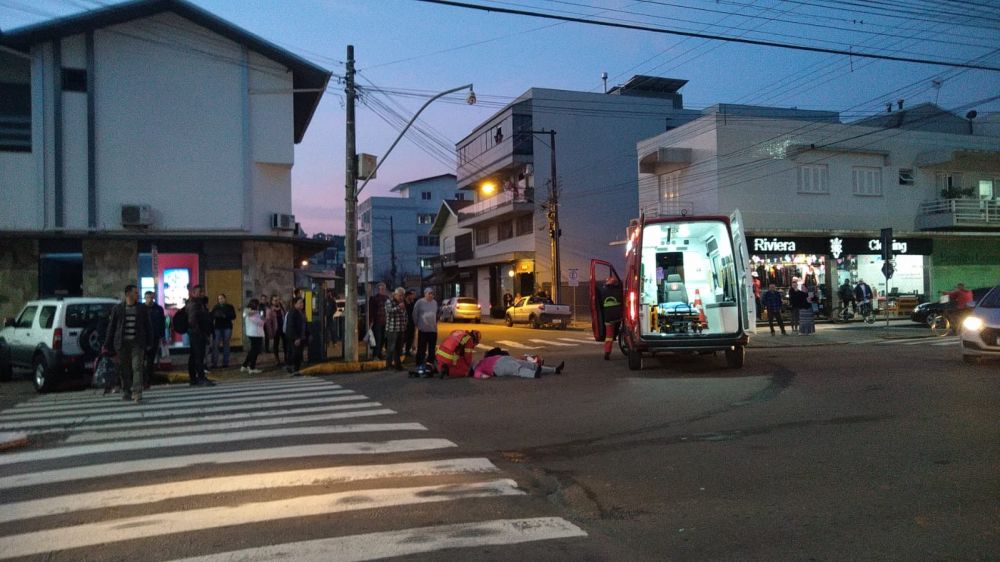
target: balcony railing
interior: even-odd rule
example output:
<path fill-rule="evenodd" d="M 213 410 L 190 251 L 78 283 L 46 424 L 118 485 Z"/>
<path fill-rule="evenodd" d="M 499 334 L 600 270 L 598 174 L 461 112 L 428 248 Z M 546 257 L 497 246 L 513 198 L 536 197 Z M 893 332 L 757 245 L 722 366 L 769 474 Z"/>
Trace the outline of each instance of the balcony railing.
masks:
<path fill-rule="evenodd" d="M 486 199 L 464 208 L 460 211 L 458 217 L 459 221 L 485 214 L 500 208 L 518 203 L 531 203 L 533 199 L 533 189 L 529 188 L 522 191 L 505 191 L 493 197 Z"/>
<path fill-rule="evenodd" d="M 428 262 L 432 270 L 437 271 L 447 266 L 457 264 L 456 253 L 452 252 L 428 258 Z"/>
<path fill-rule="evenodd" d="M 958 227 L 993 227 L 1000 228 L 1000 201 L 984 199 L 940 199 L 922 202 L 918 211 L 916 223 L 918 229 L 928 229 Z"/>
<path fill-rule="evenodd" d="M 645 205 L 641 209 L 646 217 L 692 215 L 694 210 L 693 202 L 672 200 L 668 201 L 661 201 Z"/>

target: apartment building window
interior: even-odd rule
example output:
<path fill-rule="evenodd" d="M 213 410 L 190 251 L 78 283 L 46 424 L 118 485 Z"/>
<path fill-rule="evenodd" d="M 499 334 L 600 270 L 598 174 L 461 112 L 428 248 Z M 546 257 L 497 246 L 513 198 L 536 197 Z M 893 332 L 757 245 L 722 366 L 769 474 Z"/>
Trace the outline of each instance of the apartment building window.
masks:
<path fill-rule="evenodd" d="M 914 174 L 912 169 L 904 169 L 899 169 L 898 183 L 899 185 L 912 186 L 915 184 L 914 179 Z"/>
<path fill-rule="evenodd" d="M 809 164 L 798 166 L 798 192 L 809 194 L 829 194 L 828 173 L 828 166 L 824 164 Z"/>
<path fill-rule="evenodd" d="M 425 224 L 432 224 L 436 215 L 430 214 L 418 214 L 417 219 L 418 224 L 424 225 Z"/>
<path fill-rule="evenodd" d="M 476 245 L 482 245 L 489 244 L 490 240 L 489 231 L 489 227 L 482 227 L 475 230 Z"/>
<path fill-rule="evenodd" d="M 426 236 L 418 236 L 418 246 L 439 246 L 439 237 L 435 235 L 428 235 Z"/>
<path fill-rule="evenodd" d="M 516 224 L 516 235 L 519 236 L 530 234 L 533 232 L 533 215 L 526 215 L 518 218 Z"/>
<path fill-rule="evenodd" d="M 28 62 L 15 55 L 0 51 L 0 68 L 4 69 L 3 76 L 0 80 L 0 152 L 30 152 L 32 147 L 31 134 L 31 102 L 30 67 Z"/>
<path fill-rule="evenodd" d="M 863 196 L 882 196 L 881 168 L 875 167 L 854 167 L 852 170 L 852 183 L 854 195 Z"/>
<path fill-rule="evenodd" d="M 464 201 L 466 198 L 466 194 L 461 192 L 456 192 L 454 196 L 454 199 L 460 201 Z"/>
<path fill-rule="evenodd" d="M 498 228 L 498 241 L 513 238 L 514 234 L 514 225 L 513 220 L 509 220 L 499 223 Z"/>
<path fill-rule="evenodd" d="M 963 175 L 961 172 L 956 172 L 940 171 L 935 173 L 935 187 L 938 189 L 961 189 L 962 185 Z"/>
<path fill-rule="evenodd" d="M 421 200 L 431 200 L 432 198 L 432 192 L 428 191 L 422 191 L 421 194 Z"/>
<path fill-rule="evenodd" d="M 678 197 L 680 181 L 680 171 L 675 172 L 658 176 L 658 185 L 660 200 L 663 201 L 674 199 Z"/>

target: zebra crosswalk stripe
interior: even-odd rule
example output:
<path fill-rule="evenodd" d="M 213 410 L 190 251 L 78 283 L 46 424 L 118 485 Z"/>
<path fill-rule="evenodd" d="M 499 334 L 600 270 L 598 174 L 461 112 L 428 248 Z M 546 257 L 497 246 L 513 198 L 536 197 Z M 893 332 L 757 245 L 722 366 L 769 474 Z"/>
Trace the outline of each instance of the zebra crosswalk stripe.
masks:
<path fill-rule="evenodd" d="M 321 390 L 344 390 L 341 386 L 323 381 L 322 383 L 305 385 L 299 384 L 287 384 L 264 387 L 239 384 L 211 387 L 192 387 L 188 385 L 177 385 L 184 388 L 164 388 L 155 386 L 146 392 L 161 399 L 164 403 L 197 398 L 217 400 L 233 397 L 248 396 L 260 396 Z M 57 411 L 63 409 L 85 408 L 93 405 L 98 406 L 106 403 L 110 396 L 100 394 L 84 398 L 78 395 L 72 395 L 72 399 L 47 400 L 41 397 L 19 404 L 6 412 L 11 413 L 25 413 L 37 410 L 48 411 Z M 223 388 L 224 391 L 214 392 L 215 388 Z"/>
<path fill-rule="evenodd" d="M 159 417 L 170 418 L 183 416 L 187 417 L 219 412 L 247 410 L 254 408 L 255 404 L 245 404 L 206 406 L 164 410 L 150 410 L 140 405 L 122 404 L 119 399 L 118 403 L 121 408 L 121 413 L 97 414 L 89 414 L 48 419 L 36 419 L 28 421 L 15 421 L 11 422 L 1 421 L 0 430 L 40 428 L 56 426 L 69 426 L 84 423 L 137 420 L 148 420 Z M 332 396 L 320 396 L 310 393 L 308 397 L 280 401 L 268 402 L 266 406 L 277 408 L 289 406 L 315 405 L 342 402 L 367 400 L 368 398 L 362 395 Z"/>
<path fill-rule="evenodd" d="M 255 560 L 313 562 L 325 562 L 331 559 L 331 553 L 336 553 L 337 562 L 355 562 L 428 553 L 448 549 L 516 544 L 529 542 L 587 536 L 586 532 L 564 519 L 556 517 L 541 517 L 526 519 L 507 519 L 391 531 L 322 539 L 228 552 L 174 561 L 179 562 L 231 562 Z"/>
<path fill-rule="evenodd" d="M 390 478 L 403 478 L 463 474 L 482 474 L 499 472 L 498 468 L 486 458 L 457 458 L 453 459 L 390 464 L 332 467 L 209 478 L 88 492 L 5 504 L 0 512 L 0 523 L 86 510 L 148 504 L 166 500 L 204 495 L 312 485 L 341 483 Z"/>
<path fill-rule="evenodd" d="M 164 438 L 160 437 L 140 440 L 122 440 L 93 444 L 68 446 L 22 452 L 0 456 L 0 466 L 20 463 L 97 454 L 115 453 L 127 451 L 225 443 L 279 437 L 396 431 L 426 431 L 426 427 L 418 423 L 382 423 L 380 424 L 357 424 L 333 426 L 294 427 L 248 431 L 190 435 Z"/>
<path fill-rule="evenodd" d="M 351 491 L 300 497 L 291 502 L 286 499 L 154 514 L 44 530 L 15 535 L 0 537 L 0 556 L 9 558 L 35 555 L 51 551 L 55 545 L 60 550 L 222 527 L 361 510 L 474 498 L 524 495 L 513 480 L 502 479 L 489 482 Z"/>
<path fill-rule="evenodd" d="M 549 340 L 537 339 L 528 339 L 532 342 L 541 343 L 547 345 L 561 347 L 575 347 L 579 344 L 562 343 Z"/>
<path fill-rule="evenodd" d="M 519 342 L 514 341 L 510 340 L 498 340 L 497 343 L 513 349 L 526 349 L 530 350 L 535 349 L 539 349 L 539 347 L 533 346 L 528 346 Z"/>
<path fill-rule="evenodd" d="M 161 437 L 171 434 L 178 434 L 196 432 L 200 433 L 293 424 L 396 414 L 394 410 L 382 408 L 372 409 L 358 409 L 343 411 L 344 405 L 327 407 L 332 412 L 319 414 L 265 418 L 208 424 L 198 422 L 186 425 L 172 425 L 168 427 L 135 429 L 114 431 L 87 431 L 72 434 L 65 439 L 63 443 L 73 443 L 149 437 Z M 345 405 L 351 408 L 372 407 L 381 405 L 375 401 Z"/>
<path fill-rule="evenodd" d="M 72 467 L 10 475 L 0 476 L 0 490 L 102 477 L 112 474 L 130 474 L 149 471 L 183 468 L 205 463 L 226 464 L 322 456 L 383 454 L 416 451 L 424 451 L 457 447 L 456 443 L 443 439 L 425 438 L 368 442 L 329 443 L 316 445 L 301 445 L 284 447 L 240 450 L 227 452 L 215 452 L 181 456 L 163 457 Z"/>
<path fill-rule="evenodd" d="M 558 340 L 567 342 L 580 343 L 603 344 L 603 342 L 598 342 L 591 338 L 590 339 L 578 338 L 569 338 L 559 337 Z"/>
<path fill-rule="evenodd" d="M 269 398 L 265 396 L 212 398 L 208 399 L 200 397 L 178 401 L 167 401 L 163 403 L 159 397 L 148 393 L 142 407 L 145 413 L 166 412 L 176 408 L 195 407 L 207 405 L 213 406 L 223 402 L 230 405 L 235 404 L 258 403 Z M 87 415 L 115 408 L 120 409 L 122 399 L 118 397 L 108 397 L 103 404 L 77 409 L 49 411 L 43 410 L 5 415 L 3 419 L 12 421 L 50 418 L 53 415 L 66 416 Z M 293 399 L 302 396 L 340 396 L 356 394 L 351 390 L 311 390 L 297 391 L 292 394 L 282 394 L 274 397 L 274 400 Z"/>

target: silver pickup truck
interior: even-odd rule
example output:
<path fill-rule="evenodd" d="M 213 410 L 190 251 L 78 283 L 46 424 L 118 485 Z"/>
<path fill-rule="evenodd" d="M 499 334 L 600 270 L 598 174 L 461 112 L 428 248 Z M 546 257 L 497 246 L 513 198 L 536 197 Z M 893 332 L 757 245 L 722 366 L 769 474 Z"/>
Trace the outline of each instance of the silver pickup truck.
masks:
<path fill-rule="evenodd" d="M 553 303 L 549 298 L 534 296 L 520 298 L 510 307 L 506 310 L 505 317 L 507 326 L 512 326 L 516 323 L 528 323 L 534 328 L 539 328 L 543 325 L 553 325 L 563 330 L 569 323 L 571 316 L 570 306 Z"/>

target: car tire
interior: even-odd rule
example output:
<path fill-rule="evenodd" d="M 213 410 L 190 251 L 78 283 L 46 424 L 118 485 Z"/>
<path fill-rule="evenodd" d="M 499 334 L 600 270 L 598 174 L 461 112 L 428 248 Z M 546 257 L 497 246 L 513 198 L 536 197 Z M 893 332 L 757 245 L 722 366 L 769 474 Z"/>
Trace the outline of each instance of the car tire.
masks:
<path fill-rule="evenodd" d="M 514 324 L 512 317 L 508 314 L 505 318 L 505 323 L 507 327 L 512 327 Z"/>
<path fill-rule="evenodd" d="M 627 355 L 627 359 L 628 369 L 636 371 L 642 369 L 642 360 L 640 352 L 629 348 Z"/>
<path fill-rule="evenodd" d="M 737 345 L 730 349 L 725 349 L 725 356 L 728 367 L 738 369 L 743 367 L 745 359 L 745 347 L 742 345 Z"/>
<path fill-rule="evenodd" d="M 98 323 L 91 323 L 82 330 L 79 337 L 79 345 L 83 353 L 87 357 L 96 357 L 100 352 L 102 344 L 100 331 Z"/>
<path fill-rule="evenodd" d="M 978 365 L 980 362 L 980 357 L 975 355 L 962 355 L 962 359 L 965 364 L 972 365 Z"/>
<path fill-rule="evenodd" d="M 536 316 L 532 315 L 529 319 L 530 326 L 534 329 L 539 329 L 541 328 L 541 324 Z"/>
<path fill-rule="evenodd" d="M 37 392 L 42 393 L 50 391 L 53 385 L 52 377 L 48 366 L 44 356 L 38 354 L 33 361 L 32 366 L 32 382 Z"/>
<path fill-rule="evenodd" d="M 0 344 L 3 347 L 0 347 L 0 382 L 7 382 L 12 380 L 13 376 L 13 368 L 9 348 L 7 348 L 6 344 Z"/>
<path fill-rule="evenodd" d="M 567 326 L 567 322 L 566 321 L 562 321 L 557 325 L 557 329 L 561 330 L 565 330 Z"/>
<path fill-rule="evenodd" d="M 933 327 L 938 318 L 937 314 L 932 312 L 927 315 L 924 320 L 925 326 L 929 328 Z"/>

